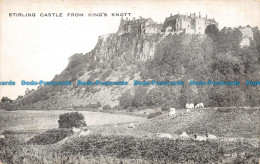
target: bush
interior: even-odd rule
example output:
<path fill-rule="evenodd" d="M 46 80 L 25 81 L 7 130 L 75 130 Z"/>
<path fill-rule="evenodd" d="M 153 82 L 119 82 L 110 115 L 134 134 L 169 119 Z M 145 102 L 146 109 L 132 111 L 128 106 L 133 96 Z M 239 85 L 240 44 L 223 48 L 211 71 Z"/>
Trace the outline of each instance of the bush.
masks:
<path fill-rule="evenodd" d="M 119 105 L 115 106 L 111 109 L 113 110 L 117 110 L 118 111 L 122 110 L 122 107 Z"/>
<path fill-rule="evenodd" d="M 107 105 L 104 105 L 103 108 L 103 110 L 111 110 L 112 109 L 111 106 Z"/>
<path fill-rule="evenodd" d="M 147 116 L 148 119 L 151 119 L 157 117 L 163 113 L 160 112 L 154 112 L 156 113 L 152 113 Z"/>
<path fill-rule="evenodd" d="M 130 112 L 132 112 L 137 108 L 133 107 L 127 107 L 126 110 Z"/>
<path fill-rule="evenodd" d="M 49 130 L 41 134 L 37 135 L 29 140 L 28 143 L 42 145 L 53 144 L 59 141 L 60 141 L 66 137 L 71 135 L 73 134 L 72 130 L 64 129 L 51 129 L 53 130 Z"/>
<path fill-rule="evenodd" d="M 169 105 L 163 105 L 161 109 L 163 111 L 169 111 L 170 109 Z"/>
<path fill-rule="evenodd" d="M 108 136 L 94 135 L 84 138 L 78 138 L 71 142 L 66 143 L 61 147 L 60 151 L 64 153 L 71 154 L 76 154 L 80 153 L 85 156 L 91 155 L 96 156 L 102 155 L 111 156 L 123 159 L 133 159 L 137 158 L 140 159 L 144 159 L 154 161 L 163 161 L 157 163 L 187 163 L 187 159 L 192 163 L 219 163 L 218 160 L 224 155 L 219 152 L 219 146 L 217 142 L 201 142 L 189 140 L 176 140 L 176 141 L 164 139 L 141 139 L 132 137 L 120 136 Z M 257 156 L 256 152 L 254 155 Z"/>
<path fill-rule="evenodd" d="M 77 127 L 86 126 L 84 115 L 81 114 L 77 112 L 73 112 L 69 113 L 61 114 L 59 117 L 58 124 L 59 122 L 59 128 L 70 128 Z"/>
<path fill-rule="evenodd" d="M 118 99 L 121 107 L 122 105 L 123 109 L 126 109 L 128 107 L 132 107 L 133 103 L 133 101 L 134 97 L 130 94 L 130 90 L 126 90 L 128 91 L 125 91 Z"/>

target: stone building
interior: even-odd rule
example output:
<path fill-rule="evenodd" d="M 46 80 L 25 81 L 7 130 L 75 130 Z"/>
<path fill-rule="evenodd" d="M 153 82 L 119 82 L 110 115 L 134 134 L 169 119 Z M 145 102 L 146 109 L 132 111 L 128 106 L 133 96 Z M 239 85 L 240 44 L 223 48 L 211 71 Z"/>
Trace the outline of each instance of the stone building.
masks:
<path fill-rule="evenodd" d="M 167 33 L 169 33 L 170 32 L 166 30 L 169 30 L 171 27 L 171 31 L 169 31 L 173 33 L 184 32 L 190 34 L 204 34 L 207 26 L 213 24 L 217 26 L 218 26 L 218 23 L 214 19 L 208 19 L 207 16 L 203 18 L 200 13 L 198 14 L 200 15 L 196 16 L 196 13 L 193 13 L 189 15 L 179 15 L 181 14 L 172 15 L 171 13 L 170 17 L 167 17 L 164 22 L 163 25 L 163 31 Z"/>
<path fill-rule="evenodd" d="M 159 24 L 155 22 L 150 18 L 144 19 L 146 18 L 139 17 L 139 19 L 134 18 L 131 20 L 127 18 L 125 19 L 121 18 L 120 25 L 118 29 L 118 35 L 121 35 L 126 33 L 145 34 L 164 34 L 166 35 L 170 33 L 174 33 L 178 34 L 183 32 L 189 34 L 204 34 L 207 26 L 213 24 L 217 26 L 218 26 L 218 23 L 214 19 L 209 19 L 208 20 L 207 15 L 203 19 L 200 13 L 197 17 L 195 13 L 194 13 L 189 15 L 179 15 L 181 14 L 173 15 L 171 13 L 170 17 L 166 18 L 163 24 Z"/>
<path fill-rule="evenodd" d="M 136 19 L 134 18 L 131 20 L 127 18 L 125 20 L 122 18 L 121 17 L 120 25 L 118 31 L 118 35 L 121 35 L 127 33 L 145 34 L 153 34 L 160 33 L 162 29 L 162 24 L 158 24 L 155 22 L 150 18 L 144 19 L 146 18 L 139 17 L 139 19 Z"/>
<path fill-rule="evenodd" d="M 155 34 L 162 33 L 162 24 L 153 23 L 155 24 L 150 24 L 144 27 L 146 28 L 143 29 L 143 33 L 148 34 Z"/>

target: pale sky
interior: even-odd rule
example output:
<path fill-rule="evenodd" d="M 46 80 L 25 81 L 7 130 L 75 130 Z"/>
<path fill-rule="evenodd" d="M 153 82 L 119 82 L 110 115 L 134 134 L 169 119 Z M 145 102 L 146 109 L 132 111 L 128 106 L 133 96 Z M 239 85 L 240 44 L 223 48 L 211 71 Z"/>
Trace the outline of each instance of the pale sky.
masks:
<path fill-rule="evenodd" d="M 93 1 L 95 0 L 80 1 L 56 0 L 55 2 L 51 0 L 40 1 L 24 0 L 0 0 L 0 81 L 9 81 L 11 80 L 16 82 L 15 86 L 0 86 L 0 98 L 5 95 L 15 100 L 18 95 L 24 95 L 25 89 L 30 87 L 21 85 L 21 80 L 31 81 L 32 80 L 36 81 L 43 80 L 48 81 L 52 80 L 54 76 L 64 70 L 68 63 L 68 58 L 75 53 L 86 53 L 92 50 L 97 42 L 98 36 L 105 34 L 116 32 L 119 25 L 120 17 L 112 17 L 110 13 L 131 13 L 131 17 L 150 17 L 161 24 L 170 13 L 176 14 L 197 13 L 201 12 L 202 16 L 208 15 L 208 18 L 214 18 L 218 22 L 220 28 L 226 27 L 233 27 L 250 25 L 251 26 L 259 26 L 260 22 L 259 18 L 260 12 L 260 2 L 252 0 L 220 1 L 197 1 L 153 0 L 128 0 L 109 0 Z M 36 17 L 9 17 L 9 13 L 36 13 Z M 39 13 L 63 13 L 63 17 L 40 17 Z M 88 17 L 86 13 L 107 13 L 108 17 Z M 85 17 L 66 17 L 67 13 L 84 13 Z"/>

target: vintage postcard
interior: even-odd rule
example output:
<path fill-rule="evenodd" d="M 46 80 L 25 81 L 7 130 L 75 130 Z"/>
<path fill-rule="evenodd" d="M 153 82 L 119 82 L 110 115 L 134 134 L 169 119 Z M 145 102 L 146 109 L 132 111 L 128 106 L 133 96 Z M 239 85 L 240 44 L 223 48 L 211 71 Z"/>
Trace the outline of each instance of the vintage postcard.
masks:
<path fill-rule="evenodd" d="M 89 164 L 95 163 L 126 164 L 161 164 L 170 163 L 179 164 L 183 163 L 192 164 L 230 164 L 237 163 L 254 164 L 259 163 L 260 115 L 260 64 L 260 1 L 254 0 L 161 0 L 98 0 L 0 0 L 0 164 Z"/>

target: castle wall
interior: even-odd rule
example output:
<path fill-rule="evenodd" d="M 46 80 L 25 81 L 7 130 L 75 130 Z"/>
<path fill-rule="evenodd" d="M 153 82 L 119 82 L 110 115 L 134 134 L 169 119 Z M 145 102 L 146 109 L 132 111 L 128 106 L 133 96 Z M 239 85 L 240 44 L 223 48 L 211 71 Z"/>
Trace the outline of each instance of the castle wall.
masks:
<path fill-rule="evenodd" d="M 205 21 L 206 20 L 197 18 L 196 20 L 195 18 L 195 33 L 198 34 L 204 34 L 205 32 Z"/>
<path fill-rule="evenodd" d="M 189 19 L 182 19 L 181 22 L 181 28 L 184 29 L 190 29 L 191 27 L 191 20 Z"/>
<path fill-rule="evenodd" d="M 190 34 L 195 34 L 195 29 L 193 29 L 187 28 L 189 29 L 186 29 L 185 33 Z"/>
<path fill-rule="evenodd" d="M 148 26 L 146 27 L 145 28 L 145 32 L 143 33 L 151 34 L 155 34 L 160 33 L 160 29 L 159 31 L 158 27 L 154 26 Z"/>

